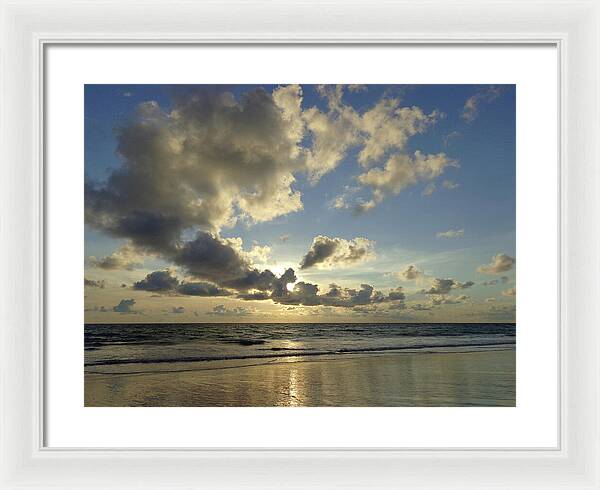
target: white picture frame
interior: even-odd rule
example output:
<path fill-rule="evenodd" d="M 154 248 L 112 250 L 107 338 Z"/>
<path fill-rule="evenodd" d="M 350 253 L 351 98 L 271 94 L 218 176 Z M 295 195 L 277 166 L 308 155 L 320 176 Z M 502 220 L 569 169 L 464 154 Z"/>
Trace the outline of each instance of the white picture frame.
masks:
<path fill-rule="evenodd" d="M 597 0 L 547 1 L 529 0 L 515 1 L 435 0 L 423 3 L 405 2 L 328 0 L 322 3 L 295 1 L 154 2 L 150 0 L 93 3 L 89 1 L 50 0 L 36 3 L 0 0 L 1 99 L 0 104 L 0 264 L 5 278 L 0 284 L 0 488 L 262 488 L 489 488 L 600 488 L 600 307 L 599 257 L 600 179 L 599 152 L 600 108 L 600 4 Z M 296 450 L 106 449 L 50 448 L 43 446 L 44 382 L 44 47 L 58 43 L 431 43 L 438 44 L 539 43 L 556 45 L 559 54 L 560 142 L 559 270 L 560 298 L 560 445 L 552 450 Z"/>

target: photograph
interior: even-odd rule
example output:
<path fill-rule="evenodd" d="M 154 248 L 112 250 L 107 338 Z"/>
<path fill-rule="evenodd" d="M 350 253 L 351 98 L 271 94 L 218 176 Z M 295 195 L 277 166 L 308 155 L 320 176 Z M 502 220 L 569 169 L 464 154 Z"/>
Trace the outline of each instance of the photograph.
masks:
<path fill-rule="evenodd" d="M 83 293 L 84 405 L 90 407 L 516 407 L 516 84 L 285 84 L 272 84 L 242 85 L 86 84 L 84 90 L 84 248 Z"/>

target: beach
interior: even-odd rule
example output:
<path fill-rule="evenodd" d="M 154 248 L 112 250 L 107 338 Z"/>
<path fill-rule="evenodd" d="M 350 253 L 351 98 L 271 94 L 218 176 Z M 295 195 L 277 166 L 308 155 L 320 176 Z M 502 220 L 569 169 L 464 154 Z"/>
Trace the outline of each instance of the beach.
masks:
<path fill-rule="evenodd" d="M 287 406 L 322 407 L 331 406 L 346 407 L 389 406 L 515 406 L 515 350 L 514 346 L 462 347 L 383 352 L 353 353 L 342 355 L 293 356 L 262 359 L 246 359 L 158 363 L 130 363 L 125 367 L 111 364 L 85 367 L 85 406 L 232 406 L 236 407 Z"/>

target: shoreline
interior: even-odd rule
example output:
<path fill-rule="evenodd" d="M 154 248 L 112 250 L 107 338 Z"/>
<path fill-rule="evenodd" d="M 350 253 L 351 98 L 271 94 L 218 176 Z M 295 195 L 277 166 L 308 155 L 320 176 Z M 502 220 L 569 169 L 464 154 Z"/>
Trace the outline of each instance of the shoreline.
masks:
<path fill-rule="evenodd" d="M 415 346 L 386 346 L 358 348 L 354 349 L 349 348 L 332 351 L 315 351 L 301 352 L 297 349 L 274 348 L 266 349 L 272 353 L 229 356 L 224 356 L 176 358 L 142 359 L 112 359 L 84 364 L 84 368 L 115 365 L 144 364 L 160 364 L 229 361 L 260 359 L 295 358 L 326 356 L 336 356 L 357 354 L 395 353 L 427 352 L 460 352 L 464 349 L 489 350 L 497 347 L 504 348 L 515 346 L 515 342 L 486 342 L 482 343 L 460 344 L 427 344 Z"/>

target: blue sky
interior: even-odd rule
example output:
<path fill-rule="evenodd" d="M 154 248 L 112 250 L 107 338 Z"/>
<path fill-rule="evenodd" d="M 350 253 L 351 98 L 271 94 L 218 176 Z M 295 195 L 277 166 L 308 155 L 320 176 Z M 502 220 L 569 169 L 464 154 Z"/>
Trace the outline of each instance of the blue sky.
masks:
<path fill-rule="evenodd" d="M 279 85 L 245 86 L 86 85 L 85 96 L 85 179 L 95 192 L 92 206 L 86 194 L 86 257 L 86 278 L 104 287 L 86 286 L 86 321 L 215 321 L 214 316 L 202 317 L 224 303 L 223 321 L 237 321 L 243 311 L 244 321 L 328 321 L 514 321 L 515 287 L 515 86 L 437 85 L 338 87 L 303 86 L 289 91 L 289 103 L 300 102 L 300 111 L 288 112 L 276 96 Z M 219 193 L 203 196 L 205 167 L 212 134 L 226 154 L 229 147 L 217 131 L 227 132 L 242 123 L 230 118 L 244 117 L 244 97 L 259 92 L 265 94 L 255 114 L 256 126 L 245 120 L 231 147 L 246 155 L 250 164 L 239 163 L 240 172 L 261 162 L 247 152 L 268 152 L 268 158 L 278 159 L 277 110 L 282 110 L 282 135 L 295 130 L 290 148 L 297 147 L 307 154 L 288 158 L 277 183 L 267 172 L 264 185 L 271 192 L 291 175 L 295 180 L 288 186 L 300 201 L 288 197 L 278 205 L 295 207 L 290 212 L 268 211 L 266 220 L 259 211 L 245 209 L 228 193 L 235 223 L 212 217 L 209 223 L 191 220 L 178 229 L 177 242 L 192 241 L 198 232 L 209 233 L 217 240 L 241 239 L 238 249 L 250 270 L 270 270 L 276 277 L 292 267 L 298 282 L 318 285 L 319 296 L 333 283 L 352 290 L 366 283 L 383 294 L 402 287 L 403 300 L 352 300 L 352 294 L 332 303 L 294 293 L 294 283 L 288 283 L 289 297 L 249 301 L 240 297 L 250 292 L 272 294 L 271 288 L 240 290 L 189 263 L 175 257 L 171 248 L 160 248 L 115 225 L 123 213 L 145 212 L 143 197 L 129 203 L 123 196 L 128 187 L 119 187 L 116 211 L 101 190 L 110 176 L 131 168 L 177 165 L 172 174 L 176 180 L 183 166 L 194 168 L 197 152 L 203 153 L 191 190 L 192 199 L 222 199 Z M 228 293 L 221 296 L 187 296 L 176 290 L 136 284 L 155 271 L 166 271 L 180 282 L 202 282 L 224 288 Z M 180 143 L 173 160 L 158 146 L 156 160 L 143 149 L 137 134 L 150 128 L 157 137 Z M 338 251 L 311 267 L 298 270 L 303 257 L 316 245 L 318 236 L 329 238 L 328 246 Z M 125 245 L 129 256 L 136 255 L 135 266 L 113 267 L 115 261 L 102 261 Z M 416 154 L 436 156 L 436 166 L 407 177 L 401 176 L 419 165 Z M 366 238 L 368 253 L 355 261 L 347 251 L 357 237 Z M 168 197 L 169 187 L 188 184 L 175 180 L 159 192 L 171 213 L 177 196 Z M 453 279 L 459 285 L 435 295 L 436 279 Z M 360 156 L 368 144 L 382 151 L 364 165 Z M 339 159 L 331 169 L 321 170 L 322 161 L 334 153 Z M 411 264 L 421 273 L 417 279 L 407 280 L 403 273 Z M 134 306 L 124 311 L 113 310 L 124 299 L 134 299 Z M 222 100 L 217 109 L 198 106 L 211 98 Z M 375 129 L 360 118 L 368 113 L 378 117 Z M 260 193 L 262 182 L 257 179 L 251 192 L 239 183 L 240 192 Z M 277 114 L 263 123 L 260 117 L 273 105 Z M 128 138 L 135 142 L 125 155 L 118 148 Z M 397 126 L 401 138 L 397 142 L 385 124 Z M 209 164 L 219 167 L 219 156 L 211 148 Z M 139 190 L 131 172 L 123 185 Z M 361 203 L 374 203 L 367 211 L 359 211 Z M 321 174 L 317 181 L 310 176 L 315 167 Z M 243 131 L 263 139 L 254 143 Z M 159 207 L 152 204 L 152 212 L 163 215 Z M 350 145 L 337 144 L 349 135 Z M 184 313 L 169 314 L 182 305 Z M 236 160 L 225 162 L 235 170 Z M 483 285 L 497 279 L 499 284 Z M 448 238 L 437 235 L 449 231 Z"/>

